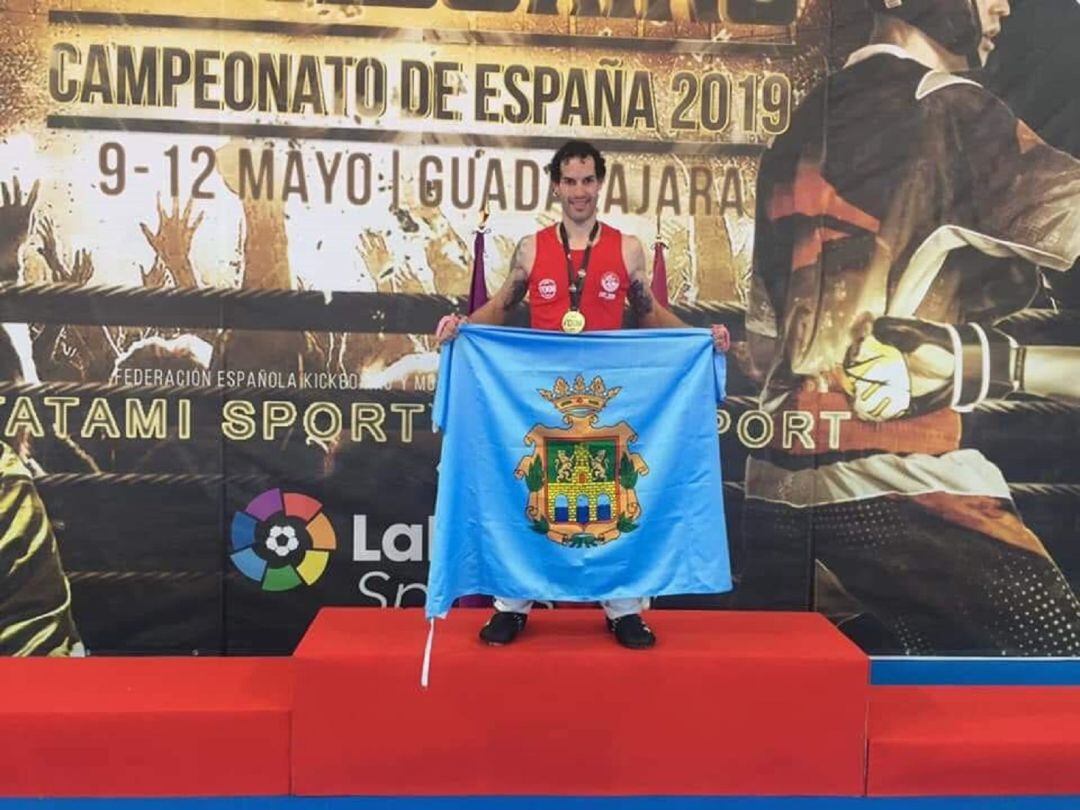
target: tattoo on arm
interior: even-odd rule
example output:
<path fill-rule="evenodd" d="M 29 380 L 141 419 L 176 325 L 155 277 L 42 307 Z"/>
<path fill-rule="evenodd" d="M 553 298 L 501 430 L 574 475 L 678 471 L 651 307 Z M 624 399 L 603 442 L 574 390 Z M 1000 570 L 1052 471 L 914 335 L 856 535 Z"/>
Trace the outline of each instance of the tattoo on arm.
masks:
<path fill-rule="evenodd" d="M 525 298 L 528 288 L 528 283 L 525 279 L 519 278 L 513 278 L 511 284 L 506 300 L 504 304 L 504 309 L 509 310 L 513 308 Z"/>
<path fill-rule="evenodd" d="M 503 297 L 503 309 L 509 311 L 523 301 L 528 290 L 528 270 L 522 266 L 521 261 L 522 244 L 519 242 L 514 251 L 510 265 L 510 270 Z"/>
<path fill-rule="evenodd" d="M 631 307 L 636 316 L 641 317 L 649 314 L 653 310 L 654 302 L 649 288 L 641 278 L 634 278 L 630 283 L 628 294 Z"/>

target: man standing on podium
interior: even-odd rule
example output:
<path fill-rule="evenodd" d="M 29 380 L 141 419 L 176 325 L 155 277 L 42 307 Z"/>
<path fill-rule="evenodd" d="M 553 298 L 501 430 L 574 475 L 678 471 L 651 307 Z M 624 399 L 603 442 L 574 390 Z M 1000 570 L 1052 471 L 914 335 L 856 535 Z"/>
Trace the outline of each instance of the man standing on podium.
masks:
<path fill-rule="evenodd" d="M 562 209 L 561 221 L 522 239 L 515 248 L 507 278 L 494 297 L 468 317 L 470 323 L 503 326 L 509 312 L 523 300 L 528 300 L 531 328 L 573 333 L 622 329 L 624 306 L 628 300 L 640 328 L 686 328 L 686 324 L 652 297 L 643 246 L 637 238 L 598 221 L 597 206 L 606 171 L 605 159 L 593 145 L 580 141 L 569 141 L 556 151 L 547 169 Z M 645 598 L 628 598 L 603 601 L 608 628 L 623 647 L 642 650 L 654 646 L 656 637 L 640 616 Z M 495 596 L 495 613 L 480 631 L 480 639 L 491 645 L 511 644 L 525 626 L 533 601 Z M 440 343 L 453 339 L 465 318 L 454 315 L 442 319 L 435 334 Z M 726 328 L 713 326 L 715 348 L 725 352 L 729 341 Z"/>

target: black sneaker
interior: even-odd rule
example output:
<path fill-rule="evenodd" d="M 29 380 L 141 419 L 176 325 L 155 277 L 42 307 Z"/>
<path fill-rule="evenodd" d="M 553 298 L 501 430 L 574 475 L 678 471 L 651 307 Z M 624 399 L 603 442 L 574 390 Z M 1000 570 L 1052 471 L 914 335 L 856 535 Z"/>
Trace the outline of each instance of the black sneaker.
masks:
<path fill-rule="evenodd" d="M 496 611 L 486 624 L 482 627 L 479 633 L 480 639 L 490 645 L 504 645 L 512 643 L 527 624 L 527 614 L 507 611 Z"/>
<path fill-rule="evenodd" d="M 613 620 L 607 619 L 608 630 L 613 633 L 618 643 L 627 648 L 634 649 L 647 649 L 655 645 L 656 638 L 652 631 L 645 623 L 639 614 L 629 614 Z"/>

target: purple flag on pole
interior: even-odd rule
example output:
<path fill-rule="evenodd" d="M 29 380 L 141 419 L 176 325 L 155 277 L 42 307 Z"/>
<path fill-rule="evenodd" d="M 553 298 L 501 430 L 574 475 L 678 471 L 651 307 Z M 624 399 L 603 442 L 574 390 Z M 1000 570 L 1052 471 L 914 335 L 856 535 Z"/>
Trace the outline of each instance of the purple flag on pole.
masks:
<path fill-rule="evenodd" d="M 669 307 L 666 265 L 664 254 L 664 244 L 658 235 L 654 245 L 653 268 L 651 286 L 651 291 L 654 299 L 663 307 Z"/>
<path fill-rule="evenodd" d="M 488 298 L 485 273 L 484 254 L 487 212 L 483 212 L 481 222 L 476 231 L 474 245 L 473 266 L 468 305 L 468 310 L 470 314 L 487 302 Z M 483 595 L 468 595 L 460 598 L 457 604 L 461 607 L 489 607 L 492 603 L 491 597 Z"/>
<path fill-rule="evenodd" d="M 476 232 L 474 244 L 473 266 L 468 305 L 468 313 L 472 313 L 488 301 L 488 297 L 485 274 L 484 255 L 485 228 L 482 222 Z"/>

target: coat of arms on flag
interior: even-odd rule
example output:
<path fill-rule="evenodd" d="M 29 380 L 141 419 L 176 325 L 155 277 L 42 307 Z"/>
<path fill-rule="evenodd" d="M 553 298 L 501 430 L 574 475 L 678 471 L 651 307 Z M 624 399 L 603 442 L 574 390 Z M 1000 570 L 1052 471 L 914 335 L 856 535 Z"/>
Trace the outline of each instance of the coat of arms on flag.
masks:
<path fill-rule="evenodd" d="M 648 465 L 629 446 L 638 438 L 632 427 L 624 421 L 612 426 L 596 426 L 600 411 L 621 391 L 621 387 L 607 388 L 599 375 L 587 386 L 583 375 L 578 374 L 572 386 L 562 378 L 557 378 L 551 390 L 540 389 L 539 394 L 557 409 L 567 427 L 534 426 L 524 438 L 526 444 L 535 447 L 534 452 L 521 460 L 514 474 L 524 480 L 528 489 L 528 499 L 525 513 L 533 530 L 560 544 L 570 547 L 590 547 L 607 543 L 637 528 L 642 510 L 634 489 L 639 476 L 648 474 Z"/>

